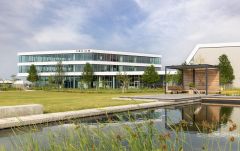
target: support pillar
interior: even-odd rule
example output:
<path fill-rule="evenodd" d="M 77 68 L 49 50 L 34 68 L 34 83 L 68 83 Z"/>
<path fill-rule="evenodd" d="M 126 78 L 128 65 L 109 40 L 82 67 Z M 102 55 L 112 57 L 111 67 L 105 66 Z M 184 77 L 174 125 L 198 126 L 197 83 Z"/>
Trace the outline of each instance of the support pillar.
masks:
<path fill-rule="evenodd" d="M 102 86 L 102 81 L 100 76 L 98 76 L 98 87 L 101 88 Z"/>
<path fill-rule="evenodd" d="M 205 76 L 206 84 L 205 82 L 206 88 L 205 87 L 206 90 L 206 95 L 208 95 L 208 66 L 206 66 L 205 71 Z"/>
<path fill-rule="evenodd" d="M 73 80 L 73 88 L 76 88 L 76 81 L 74 80 L 76 80 L 74 75 Z"/>
<path fill-rule="evenodd" d="M 192 70 L 193 76 L 192 78 L 194 79 L 192 81 L 195 86 L 195 76 L 196 78 L 195 73 L 195 69 Z"/>
<path fill-rule="evenodd" d="M 182 85 L 182 88 L 185 89 L 184 84 L 184 69 L 182 69 L 181 72 L 182 76 L 181 74 L 182 78 L 181 76 L 182 80 L 182 84 L 181 82 Z"/>
<path fill-rule="evenodd" d="M 112 80 L 113 78 L 112 83 L 113 81 L 112 86 L 114 90 L 115 88 L 115 84 L 116 86 L 115 81 L 115 76 L 113 76 Z"/>
<path fill-rule="evenodd" d="M 167 78 L 167 74 L 166 76 L 167 72 L 167 67 L 165 67 L 165 74 L 164 79 L 165 91 L 165 95 L 167 92 L 167 80 L 166 82 Z"/>

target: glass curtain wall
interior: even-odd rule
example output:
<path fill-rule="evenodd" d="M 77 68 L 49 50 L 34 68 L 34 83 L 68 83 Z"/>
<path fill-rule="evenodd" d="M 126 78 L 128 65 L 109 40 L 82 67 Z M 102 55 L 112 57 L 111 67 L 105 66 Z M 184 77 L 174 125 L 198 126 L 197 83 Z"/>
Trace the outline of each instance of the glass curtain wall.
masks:
<path fill-rule="evenodd" d="M 161 64 L 161 58 L 157 57 L 136 56 L 122 55 L 111 54 L 95 53 L 75 53 L 73 54 L 55 54 L 37 55 L 27 55 L 19 56 L 19 62 L 47 62 L 66 61 L 101 61 L 120 62 L 141 63 L 156 64 Z"/>
<path fill-rule="evenodd" d="M 144 66 L 128 66 L 110 65 L 103 65 L 96 64 L 92 65 L 94 73 L 95 72 L 116 72 L 133 71 L 143 71 L 147 68 Z M 82 72 L 85 65 L 81 64 L 82 65 L 63 65 L 63 68 L 64 72 Z M 36 68 L 39 73 L 44 72 L 56 72 L 56 66 L 54 65 L 45 65 L 41 66 L 37 65 Z M 27 73 L 29 71 L 30 67 L 31 66 L 19 66 L 19 73 Z M 156 67 L 156 71 L 160 71 L 161 69 L 160 67 Z"/>

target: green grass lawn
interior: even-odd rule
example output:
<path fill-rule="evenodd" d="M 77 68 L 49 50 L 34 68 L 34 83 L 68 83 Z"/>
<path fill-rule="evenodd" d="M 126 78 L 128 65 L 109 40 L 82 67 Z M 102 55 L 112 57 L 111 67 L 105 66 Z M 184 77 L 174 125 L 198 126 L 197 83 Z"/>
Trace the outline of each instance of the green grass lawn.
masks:
<path fill-rule="evenodd" d="M 122 105 L 131 104 L 144 103 L 140 101 L 120 100 L 112 100 L 112 98 L 122 96 L 138 95 L 151 94 L 156 94 L 156 92 L 142 93 L 128 93 L 124 94 L 120 93 L 114 93 L 110 91 L 109 93 L 105 92 L 106 93 L 79 93 L 73 92 L 75 93 L 67 92 L 59 92 L 37 91 L 32 91 L 28 92 L 24 91 L 8 91 L 4 92 L 0 92 L 0 106 L 14 105 L 31 104 L 42 104 L 44 107 L 44 111 L 45 113 L 56 112 L 68 111 L 73 110 L 77 110 L 93 108 Z"/>

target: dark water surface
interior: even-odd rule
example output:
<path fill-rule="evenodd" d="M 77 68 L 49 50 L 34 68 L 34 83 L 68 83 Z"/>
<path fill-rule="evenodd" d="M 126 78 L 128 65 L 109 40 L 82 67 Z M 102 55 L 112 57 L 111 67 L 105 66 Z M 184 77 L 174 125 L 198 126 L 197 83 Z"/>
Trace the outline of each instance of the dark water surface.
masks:
<path fill-rule="evenodd" d="M 103 123 L 108 127 L 104 129 L 106 132 L 109 128 L 117 130 L 124 124 L 133 124 L 132 119 L 140 123 L 144 121 L 149 120 L 153 121 L 156 128 L 161 131 L 165 131 L 174 134 L 175 130 L 181 123 L 185 122 L 185 128 L 183 128 L 187 143 L 184 148 L 187 150 L 203 150 L 203 145 L 207 140 L 209 143 L 209 148 L 215 148 L 212 150 L 228 150 L 229 146 L 230 145 L 225 143 L 230 141 L 230 138 L 234 138 L 232 145 L 232 150 L 239 150 L 239 142 L 240 111 L 240 107 L 236 106 L 216 104 L 197 103 L 197 104 L 186 105 L 180 106 L 174 106 L 165 108 L 161 108 L 137 111 L 129 113 L 123 113 L 116 115 L 112 115 L 99 117 L 95 117 L 90 119 L 78 120 L 74 120 L 74 123 L 79 123 L 87 125 L 90 127 L 97 127 L 98 123 Z M 36 130 L 33 132 L 34 126 L 30 128 L 28 127 L 15 129 L 13 130 L 9 129 L 0 131 L 0 147 L 3 146 L 10 151 L 14 148 L 14 144 L 20 140 L 22 140 L 32 134 L 44 144 L 49 133 L 59 132 L 74 125 L 73 122 L 61 123 L 37 126 Z M 235 129 L 231 129 L 232 125 L 236 125 Z"/>

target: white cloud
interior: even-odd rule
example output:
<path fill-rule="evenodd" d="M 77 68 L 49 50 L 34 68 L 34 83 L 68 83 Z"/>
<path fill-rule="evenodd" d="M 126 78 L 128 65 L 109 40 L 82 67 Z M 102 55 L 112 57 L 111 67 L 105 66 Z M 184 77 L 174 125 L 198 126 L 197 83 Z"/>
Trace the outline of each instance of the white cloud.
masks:
<path fill-rule="evenodd" d="M 87 17 L 89 16 L 87 13 L 87 8 L 76 6 L 72 4 L 72 5 L 67 6 L 64 4 L 61 5 L 57 7 L 59 8 L 52 10 L 52 12 L 55 17 L 51 20 L 51 24 L 46 24 L 36 31 L 32 32 L 32 36 L 31 37 L 27 37 L 25 40 L 28 44 L 30 46 L 37 49 L 41 48 L 48 49 L 61 49 L 65 48 L 68 49 L 72 49 L 72 47 L 87 47 L 92 45 L 94 41 L 94 39 L 89 35 L 84 33 L 82 26 L 86 24 Z"/>
<path fill-rule="evenodd" d="M 122 4 L 122 6 L 116 5 L 114 1 L 96 0 L 92 1 L 38 0 L 18 0 L 6 1 L 2 0 L 0 3 L 0 47 L 1 54 L 0 59 L 0 75 L 8 75 L 16 72 L 16 51 L 21 50 L 65 49 L 86 48 L 96 48 L 103 49 L 136 51 L 162 54 L 164 64 L 177 64 L 183 62 L 194 46 L 199 43 L 233 42 L 240 40 L 240 32 L 239 28 L 240 22 L 240 5 L 239 0 L 168 0 L 164 1 L 158 0 L 134 0 L 137 8 L 130 9 L 140 12 L 130 12 L 141 19 L 136 22 L 130 21 L 131 25 L 121 24 L 122 22 L 128 23 L 131 14 L 122 15 L 122 12 L 116 12 L 121 7 L 130 6 L 129 3 Z M 112 19 L 113 23 L 109 23 L 108 19 Z M 111 26 L 116 26 L 116 28 L 108 29 Z M 2 67 L 9 64 L 9 68 Z M 95 32 L 96 27 L 99 33 Z"/>
<path fill-rule="evenodd" d="M 157 48 L 160 48 L 161 52 L 165 58 L 164 64 L 172 64 L 181 63 L 189 53 L 194 46 L 199 43 L 204 43 L 227 42 L 238 41 L 240 38 L 240 31 L 237 29 L 240 24 L 240 16 L 239 11 L 240 3 L 236 0 L 231 1 L 223 0 L 218 1 L 212 0 L 193 0 L 189 1 L 181 0 L 183 1 L 171 0 L 163 2 L 155 0 L 151 1 L 145 0 L 135 0 L 138 5 L 143 11 L 147 13 L 147 17 L 142 23 L 138 25 L 133 34 L 138 33 L 144 30 L 145 40 L 148 43 L 145 49 L 157 50 Z M 230 10 L 235 10 L 235 13 L 234 13 Z M 181 56 L 180 54 L 176 52 L 180 52 Z M 238 9 L 238 13 L 236 12 Z"/>
<path fill-rule="evenodd" d="M 37 33 L 30 39 L 28 39 L 29 45 L 33 45 L 32 44 L 39 46 L 43 45 L 49 47 L 57 47 L 61 50 L 60 46 L 67 45 L 68 47 L 75 46 L 76 44 L 80 45 L 78 46 L 87 47 L 94 43 L 94 39 L 90 36 L 86 34 L 80 34 L 73 29 L 69 27 L 63 26 L 65 27 L 60 27 L 56 26 L 58 27 L 48 27 L 41 30 Z"/>

